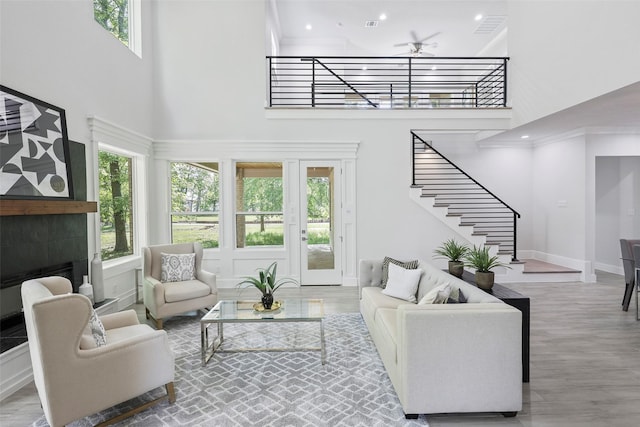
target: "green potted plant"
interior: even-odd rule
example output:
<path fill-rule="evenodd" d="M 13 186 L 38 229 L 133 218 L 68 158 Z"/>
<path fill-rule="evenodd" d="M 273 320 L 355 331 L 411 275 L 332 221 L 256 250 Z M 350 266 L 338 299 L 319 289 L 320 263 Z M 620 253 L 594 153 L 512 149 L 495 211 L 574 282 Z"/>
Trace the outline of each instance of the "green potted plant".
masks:
<path fill-rule="evenodd" d="M 474 244 L 474 247 L 468 251 L 465 257 L 465 266 L 467 266 L 475 269 L 475 281 L 477 286 L 484 290 L 490 290 L 494 283 L 495 274 L 492 270 L 493 268 L 500 267 L 511 268 L 500 261 L 498 256 L 491 256 L 487 247 L 483 246 L 477 247 Z"/>
<path fill-rule="evenodd" d="M 278 288 L 287 283 L 298 284 L 297 280 L 285 278 L 278 279 L 276 278 L 277 266 L 277 262 L 273 262 L 269 267 L 258 269 L 258 277 L 245 276 L 241 282 L 236 285 L 239 287 L 243 287 L 244 285 L 253 286 L 259 290 L 262 294 L 261 300 L 264 308 L 269 311 L 273 305 L 274 299 L 273 294 Z"/>
<path fill-rule="evenodd" d="M 464 270 L 464 264 L 463 260 L 465 256 L 469 251 L 469 247 L 465 244 L 458 243 L 455 239 L 451 238 L 446 241 L 439 247 L 434 250 L 434 253 L 438 256 L 435 258 L 444 258 L 448 259 L 448 269 L 449 273 L 457 277 L 461 278 Z"/>

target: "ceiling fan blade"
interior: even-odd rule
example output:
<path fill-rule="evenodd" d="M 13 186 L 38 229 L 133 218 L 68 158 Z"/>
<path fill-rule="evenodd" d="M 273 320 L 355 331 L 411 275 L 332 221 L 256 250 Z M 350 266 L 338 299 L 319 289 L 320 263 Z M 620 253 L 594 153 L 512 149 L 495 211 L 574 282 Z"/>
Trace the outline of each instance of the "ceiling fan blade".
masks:
<path fill-rule="evenodd" d="M 403 47 L 412 42 L 403 42 L 405 43 L 400 43 L 392 45 L 395 47 Z"/>
<path fill-rule="evenodd" d="M 416 42 L 421 42 L 421 43 L 434 37 L 435 37 L 440 34 L 440 32 L 436 32 L 432 34 L 431 35 L 424 38 L 420 40 L 416 40 Z"/>
<path fill-rule="evenodd" d="M 418 37 L 415 31 L 411 29 L 410 34 L 413 40 L 413 42 L 421 42 L 418 39 Z"/>

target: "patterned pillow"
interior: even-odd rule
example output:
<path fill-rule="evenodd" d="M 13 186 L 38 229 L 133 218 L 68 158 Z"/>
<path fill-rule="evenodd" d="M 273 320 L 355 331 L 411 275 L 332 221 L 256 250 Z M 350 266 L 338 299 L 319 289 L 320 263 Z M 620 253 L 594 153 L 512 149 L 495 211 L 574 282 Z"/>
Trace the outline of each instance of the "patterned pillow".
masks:
<path fill-rule="evenodd" d="M 407 261 L 408 262 L 399 261 L 389 257 L 385 257 L 383 261 L 382 268 L 382 280 L 381 287 L 384 289 L 386 286 L 388 279 L 388 268 L 390 262 L 401 267 L 405 269 L 418 269 L 419 260 Z"/>
<path fill-rule="evenodd" d="M 176 282 L 196 279 L 195 278 L 195 253 L 183 254 L 171 254 L 161 253 L 161 282 Z"/>
<path fill-rule="evenodd" d="M 450 295 L 446 302 L 448 304 L 467 303 L 467 301 L 462 291 L 454 287 L 453 287 Z"/>
<path fill-rule="evenodd" d="M 103 324 L 95 312 L 92 308 L 92 313 L 88 325 L 96 345 L 96 347 L 101 347 L 107 345 L 106 338 L 106 331 Z"/>

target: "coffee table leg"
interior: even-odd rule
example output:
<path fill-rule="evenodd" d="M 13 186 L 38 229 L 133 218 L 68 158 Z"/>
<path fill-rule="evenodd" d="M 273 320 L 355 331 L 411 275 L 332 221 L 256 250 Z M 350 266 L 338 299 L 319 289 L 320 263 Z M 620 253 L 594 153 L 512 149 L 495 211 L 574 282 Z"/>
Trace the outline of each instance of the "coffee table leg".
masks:
<path fill-rule="evenodd" d="M 321 350 L 321 361 L 322 365 L 325 365 L 326 361 L 325 337 L 324 334 L 324 324 L 322 318 L 320 321 L 320 330 Z"/>

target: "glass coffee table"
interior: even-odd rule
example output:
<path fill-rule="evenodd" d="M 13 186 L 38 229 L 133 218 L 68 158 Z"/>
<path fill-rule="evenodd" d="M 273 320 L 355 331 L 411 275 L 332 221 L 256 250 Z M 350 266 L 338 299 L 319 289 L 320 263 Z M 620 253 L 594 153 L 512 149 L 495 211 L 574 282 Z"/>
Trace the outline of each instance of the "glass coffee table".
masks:
<path fill-rule="evenodd" d="M 323 322 L 324 316 L 323 299 L 290 298 L 276 301 L 281 306 L 277 309 L 268 311 L 263 308 L 261 304 L 254 301 L 221 300 L 200 320 L 201 330 L 201 350 L 202 366 L 206 365 L 215 352 L 281 351 L 321 351 L 321 362 L 324 366 L 326 359 L 324 328 Z M 320 347 L 261 348 L 219 349 L 224 340 L 223 328 L 225 323 L 252 323 L 304 322 L 318 322 L 320 329 Z M 210 337 L 209 329 L 213 324 L 217 324 L 217 335 Z"/>

